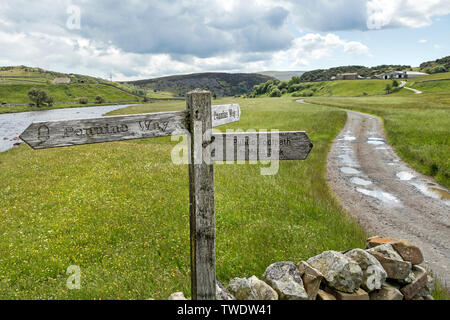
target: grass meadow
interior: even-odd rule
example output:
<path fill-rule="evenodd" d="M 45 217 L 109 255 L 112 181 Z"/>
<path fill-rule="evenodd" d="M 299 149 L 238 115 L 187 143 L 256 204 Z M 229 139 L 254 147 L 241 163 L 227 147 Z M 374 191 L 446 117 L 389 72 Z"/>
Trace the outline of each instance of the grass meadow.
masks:
<path fill-rule="evenodd" d="M 30 102 L 28 96 L 29 90 L 33 88 L 46 90 L 50 95 L 54 97 L 55 102 L 69 102 L 73 101 L 75 105 L 77 98 L 83 97 L 87 97 L 90 101 L 94 101 L 96 96 L 101 95 L 106 101 L 137 101 L 138 97 L 113 87 L 100 84 L 55 84 L 57 85 L 49 84 L 19 83 L 21 84 L 0 84 L 0 103 L 13 104 L 27 104 Z M 14 112 L 22 111 L 10 107 L 0 106 L 0 113 L 9 112 L 13 111 Z M 30 111 L 28 106 L 26 110 L 26 111 Z"/>
<path fill-rule="evenodd" d="M 0 155 L 0 299 L 166 299 L 173 292 L 182 291 L 190 295 L 188 184 L 188 169 L 186 165 L 176 166 L 171 162 L 171 151 L 177 143 L 167 138 L 161 138 L 37 151 L 23 145 Z M 336 108 L 301 105 L 287 98 L 275 99 L 264 98 L 239 100 L 225 99 L 213 103 L 240 103 L 243 111 L 241 122 L 227 126 L 221 129 L 256 129 L 306 130 L 316 145 L 307 161 L 281 162 L 279 173 L 274 176 L 260 176 L 261 165 L 217 165 L 215 170 L 217 278 L 225 284 L 234 277 L 261 276 L 267 266 L 278 261 L 299 261 L 328 250 L 341 250 L 365 246 L 366 233 L 338 204 L 326 183 L 326 157 L 333 140 L 345 123 L 346 113 Z M 113 114 L 152 112 L 185 109 L 184 102 L 165 102 L 131 107 Z M 81 266 L 82 289 L 70 291 L 66 287 L 66 269 L 71 265 Z"/>
<path fill-rule="evenodd" d="M 412 87 L 424 91 L 420 96 L 402 89 L 398 94 L 373 97 L 318 97 L 306 98 L 305 101 L 316 104 L 332 106 L 370 113 L 382 117 L 388 140 L 400 157 L 407 162 L 416 170 L 426 175 L 434 177 L 436 181 L 450 189 L 450 81 L 442 81 L 440 82 L 432 82 L 418 83 Z"/>

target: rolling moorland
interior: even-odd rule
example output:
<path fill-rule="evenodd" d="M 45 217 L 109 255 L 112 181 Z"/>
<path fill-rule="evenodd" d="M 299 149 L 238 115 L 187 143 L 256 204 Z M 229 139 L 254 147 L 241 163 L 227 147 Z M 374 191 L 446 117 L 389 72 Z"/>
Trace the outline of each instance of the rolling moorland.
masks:
<path fill-rule="evenodd" d="M 186 166 L 174 166 L 169 155 L 176 143 L 167 138 L 160 138 L 35 152 L 25 145 L 0 154 L 0 180 L 8 182 L 0 186 L 0 265 L 0 298 L 41 299 L 165 299 L 174 291 L 189 292 L 188 174 Z M 280 89 L 271 78 L 272 89 L 287 90 L 280 98 L 270 98 L 266 92 L 253 99 L 219 99 L 213 104 L 240 103 L 243 112 L 241 121 L 220 129 L 274 128 L 281 130 L 306 130 L 316 146 L 307 161 L 281 163 L 279 175 L 271 177 L 260 177 L 259 166 L 240 165 L 216 167 L 217 254 L 218 278 L 225 283 L 234 276 L 246 277 L 261 273 L 274 261 L 298 261 L 326 250 L 345 250 L 352 247 L 364 247 L 367 234 L 339 205 L 326 183 L 326 157 L 332 142 L 345 123 L 346 116 L 341 107 L 375 114 L 383 119 L 388 139 L 400 156 L 417 170 L 433 177 L 441 184 L 450 187 L 449 177 L 450 73 L 437 73 L 429 76 L 409 80 L 407 86 L 424 92 L 419 95 L 405 89 L 399 89 L 387 95 L 385 88 L 393 81 L 375 80 L 297 83 L 299 90 L 289 92 L 288 87 Z M 185 101 L 163 102 L 159 101 L 116 111 L 112 114 L 129 114 L 185 109 Z M 65 288 L 67 265 L 81 265 L 83 273 L 83 290 L 74 292 Z M 438 285 L 433 297 L 447 300 L 448 294 Z M 296 103 L 297 95 L 310 103 L 306 105 Z M 309 88 L 311 96 L 303 95 Z"/>
<path fill-rule="evenodd" d="M 170 92 L 175 96 L 184 97 L 186 93 L 197 88 L 204 88 L 209 90 L 214 93 L 216 97 L 233 96 L 238 96 L 246 94 L 256 85 L 273 79 L 275 78 L 260 74 L 240 74 L 218 73 L 202 73 L 200 74 L 196 74 L 173 76 L 145 80 L 133 81 L 124 83 L 143 88 L 150 89 L 157 92 Z"/>

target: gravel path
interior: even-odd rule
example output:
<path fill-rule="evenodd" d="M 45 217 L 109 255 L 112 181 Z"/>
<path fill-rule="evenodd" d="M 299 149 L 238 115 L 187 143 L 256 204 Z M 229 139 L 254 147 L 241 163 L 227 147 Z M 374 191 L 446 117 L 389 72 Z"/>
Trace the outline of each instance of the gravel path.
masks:
<path fill-rule="evenodd" d="M 406 239 L 418 245 L 423 251 L 426 266 L 432 270 L 446 287 L 450 288 L 450 195 L 449 190 L 439 185 L 431 178 L 424 176 L 413 170 L 396 155 L 391 147 L 387 143 L 380 119 L 370 115 L 351 111 L 347 111 L 348 119 L 346 126 L 334 142 L 328 160 L 328 181 L 344 208 L 359 220 L 360 222 L 371 235 L 379 235 Z"/>
<path fill-rule="evenodd" d="M 404 86 L 406 85 L 406 82 L 404 81 L 402 81 L 400 87 L 401 87 L 408 90 L 412 91 L 416 94 L 421 94 L 424 92 L 415 89 Z"/>

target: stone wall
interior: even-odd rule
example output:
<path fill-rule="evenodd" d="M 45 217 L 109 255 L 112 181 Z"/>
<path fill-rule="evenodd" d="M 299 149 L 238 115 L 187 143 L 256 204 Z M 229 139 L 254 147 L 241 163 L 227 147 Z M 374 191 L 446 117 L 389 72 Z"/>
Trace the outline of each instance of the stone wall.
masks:
<path fill-rule="evenodd" d="M 231 280 L 227 288 L 217 282 L 217 300 L 433 300 L 431 293 L 434 289 L 434 281 L 430 274 L 420 264 L 424 261 L 423 256 L 419 248 L 408 241 L 377 236 L 368 240 L 366 249 L 353 249 L 345 252 L 327 251 L 300 263 L 290 262 L 280 262 L 270 265 L 260 279 L 255 276 L 248 278 L 236 278 Z M 182 293 L 175 293 L 168 300 L 181 300 L 186 299 Z"/>

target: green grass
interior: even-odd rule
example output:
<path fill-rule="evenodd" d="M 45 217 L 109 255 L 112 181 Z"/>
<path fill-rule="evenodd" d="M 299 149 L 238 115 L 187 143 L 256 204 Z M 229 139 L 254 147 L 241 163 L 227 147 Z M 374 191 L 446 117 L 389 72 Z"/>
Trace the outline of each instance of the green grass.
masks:
<path fill-rule="evenodd" d="M 76 101 L 77 98 L 82 97 L 88 97 L 89 101 L 93 101 L 97 95 L 101 95 L 105 99 L 109 101 L 139 100 L 135 96 L 113 87 L 99 84 L 73 84 L 67 85 L 63 84 L 59 85 L 44 85 L 23 83 L 23 84 L 0 85 L 0 103 L 17 104 L 24 104 L 29 103 L 28 93 L 31 88 L 43 89 L 55 98 L 55 102 L 67 102 Z"/>
<path fill-rule="evenodd" d="M 55 105 L 51 107 L 39 107 L 41 108 L 26 106 L 16 106 L 12 107 L 0 106 L 0 114 L 11 113 L 27 112 L 36 111 L 41 111 L 57 109 L 76 108 L 86 107 L 103 106 L 118 105 L 127 104 L 125 105 L 131 104 L 135 104 L 133 103 L 122 103 L 106 102 L 108 103 L 99 104 L 95 103 L 83 104 L 63 104 Z M 135 102 L 136 104 L 139 102 Z"/>
<path fill-rule="evenodd" d="M 435 80 L 439 80 L 450 79 L 450 72 L 445 72 L 447 73 L 439 73 L 426 76 L 419 77 L 410 79 L 407 81 L 412 82 L 417 82 Z"/>
<path fill-rule="evenodd" d="M 339 98 L 335 97 L 319 98 L 315 97 L 304 99 L 308 102 L 351 109 L 378 115 L 383 119 L 388 140 L 402 159 L 409 163 L 412 167 L 422 173 L 433 177 L 444 186 L 450 187 L 450 90 L 439 92 L 427 93 L 425 90 L 423 95 L 393 95 L 374 97 Z"/>
<path fill-rule="evenodd" d="M 392 80 L 345 80 L 341 81 L 312 82 L 304 84 L 311 87 L 300 92 L 309 91 L 313 90 L 313 96 L 329 96 L 348 97 L 353 96 L 374 95 L 383 95 L 386 93 L 385 90 L 387 84 L 392 84 Z M 292 96 L 292 94 L 287 94 L 287 96 Z"/>
<path fill-rule="evenodd" d="M 38 151 L 22 146 L 0 155 L 0 299 L 145 299 L 150 298 L 165 299 L 176 290 L 190 294 L 188 186 L 188 166 L 175 166 L 171 161 L 171 150 L 178 143 L 162 138 Z M 341 250 L 365 246 L 366 235 L 360 226 L 341 209 L 326 184 L 326 158 L 332 141 L 344 125 L 346 118 L 344 111 L 334 108 L 301 105 L 289 99 L 257 99 L 235 100 L 215 100 L 215 104 L 239 102 L 243 112 L 241 122 L 221 128 L 306 130 L 316 145 L 307 161 L 282 162 L 277 176 L 260 176 L 260 166 L 240 165 L 217 165 L 215 170 L 217 265 L 218 279 L 225 283 L 235 277 L 261 276 L 267 266 L 276 261 L 301 261 L 326 250 Z M 135 113 L 184 109 L 184 103 L 166 102 L 133 107 L 116 113 Z M 74 292 L 66 289 L 66 269 L 71 265 L 80 265 L 82 273 L 82 289 Z"/>
<path fill-rule="evenodd" d="M 362 96 L 365 92 L 370 95 L 380 95 L 385 94 L 385 89 L 387 84 L 392 84 L 392 81 L 386 80 L 356 80 L 352 81 L 348 80 L 346 81 L 338 81 L 330 82 L 328 91 L 334 96 Z M 327 95 L 325 90 L 322 95 Z M 319 91 L 319 96 L 321 93 Z"/>
<path fill-rule="evenodd" d="M 450 94 L 450 80 L 442 80 L 444 81 L 439 81 L 419 82 L 415 82 L 411 87 L 420 91 L 428 93 L 435 93 L 433 92 L 439 93 L 441 92 Z"/>
<path fill-rule="evenodd" d="M 437 281 L 435 283 L 435 289 L 432 293 L 432 297 L 433 296 L 435 300 L 450 300 L 450 294 L 448 290 L 444 287 Z"/>

